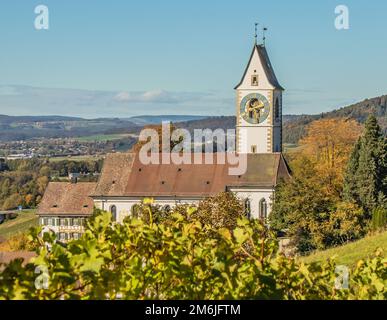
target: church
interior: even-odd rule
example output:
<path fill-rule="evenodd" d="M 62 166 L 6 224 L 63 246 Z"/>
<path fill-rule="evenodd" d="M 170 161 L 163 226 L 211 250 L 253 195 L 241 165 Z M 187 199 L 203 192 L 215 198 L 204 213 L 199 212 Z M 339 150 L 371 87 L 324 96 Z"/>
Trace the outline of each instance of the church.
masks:
<path fill-rule="evenodd" d="M 255 43 L 241 80 L 235 88 L 236 96 L 236 153 L 246 157 L 247 168 L 243 175 L 229 175 L 230 165 L 226 163 L 198 164 L 143 164 L 138 153 L 114 153 L 106 156 L 101 175 L 97 183 L 49 183 L 39 208 L 40 223 L 47 229 L 58 233 L 58 238 L 64 241 L 79 237 L 83 230 L 83 221 L 92 214 L 94 207 L 111 212 L 114 221 L 122 222 L 125 217 L 135 214 L 136 206 L 146 198 L 152 198 L 154 203 L 167 209 L 180 204 L 197 204 L 203 199 L 225 191 L 233 192 L 244 202 L 247 215 L 252 218 L 266 220 L 270 214 L 276 185 L 282 179 L 290 179 L 290 170 L 282 154 L 282 95 L 284 90 L 278 81 L 268 55 L 265 45 Z M 220 155 L 214 154 L 215 158 Z"/>

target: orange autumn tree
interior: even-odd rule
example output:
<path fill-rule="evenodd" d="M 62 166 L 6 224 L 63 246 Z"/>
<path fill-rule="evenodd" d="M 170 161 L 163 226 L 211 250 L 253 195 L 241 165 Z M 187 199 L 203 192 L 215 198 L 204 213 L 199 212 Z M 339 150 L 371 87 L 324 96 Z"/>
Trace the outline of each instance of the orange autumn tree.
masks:
<path fill-rule="evenodd" d="M 357 141 L 362 131 L 362 127 L 357 121 L 350 119 L 340 119 L 334 118 L 332 119 L 323 119 L 312 122 L 308 127 L 306 136 L 300 142 L 302 149 L 302 153 L 307 157 L 315 164 L 315 168 L 321 179 L 325 180 L 327 191 L 330 193 L 339 194 L 343 181 L 343 175 L 350 154 L 356 141 Z"/>
<path fill-rule="evenodd" d="M 163 130 L 162 125 L 148 125 L 143 128 L 143 130 L 149 129 L 154 130 L 157 132 L 157 136 L 158 138 L 157 143 L 159 144 L 158 149 L 159 147 L 159 152 L 162 152 L 162 148 Z M 150 139 L 149 137 L 147 141 L 137 141 L 133 146 L 131 149 L 131 152 L 136 153 L 140 152 L 143 146 L 151 141 L 151 137 Z M 173 149 L 177 144 L 181 142 L 183 138 L 181 136 L 178 141 L 175 141 L 171 140 L 170 143 L 170 149 L 173 150 Z M 171 138 L 172 134 L 177 128 L 174 124 L 171 124 L 169 128 L 171 128 L 169 134 Z"/>

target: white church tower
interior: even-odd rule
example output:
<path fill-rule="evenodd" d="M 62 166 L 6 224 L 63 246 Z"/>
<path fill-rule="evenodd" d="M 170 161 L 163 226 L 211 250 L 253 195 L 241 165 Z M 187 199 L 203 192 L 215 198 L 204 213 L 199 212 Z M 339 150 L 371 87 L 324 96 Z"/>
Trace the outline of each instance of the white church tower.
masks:
<path fill-rule="evenodd" d="M 250 59 L 240 82 L 235 88 L 236 92 L 237 108 L 236 141 L 237 152 L 245 154 L 254 153 L 269 153 L 282 152 L 282 94 L 284 90 L 279 83 L 276 77 L 264 44 L 260 45 L 255 41 L 254 47 L 251 54 Z"/>

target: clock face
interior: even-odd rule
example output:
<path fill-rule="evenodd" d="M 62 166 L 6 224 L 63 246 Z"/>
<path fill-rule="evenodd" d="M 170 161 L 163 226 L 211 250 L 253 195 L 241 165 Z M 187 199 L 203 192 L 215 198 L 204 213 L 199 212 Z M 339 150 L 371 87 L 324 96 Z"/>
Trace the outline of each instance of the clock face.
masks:
<path fill-rule="evenodd" d="M 242 99 L 240 106 L 240 114 L 244 120 L 251 124 L 259 124 L 265 121 L 269 115 L 270 109 L 270 105 L 267 99 L 262 95 L 258 93 L 254 93 L 248 95 Z"/>

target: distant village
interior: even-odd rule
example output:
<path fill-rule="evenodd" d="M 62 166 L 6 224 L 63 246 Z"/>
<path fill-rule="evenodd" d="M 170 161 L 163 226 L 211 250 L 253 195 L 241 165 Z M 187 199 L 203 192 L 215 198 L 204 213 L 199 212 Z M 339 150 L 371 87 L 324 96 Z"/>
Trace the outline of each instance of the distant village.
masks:
<path fill-rule="evenodd" d="M 83 141 L 72 138 L 38 138 L 28 140 L 0 142 L 0 159 L 9 160 L 13 160 L 39 158 L 55 158 L 83 156 L 97 156 L 116 151 L 116 150 L 125 151 L 131 147 L 134 144 L 135 140 L 131 138 L 127 138 L 101 141 Z"/>

